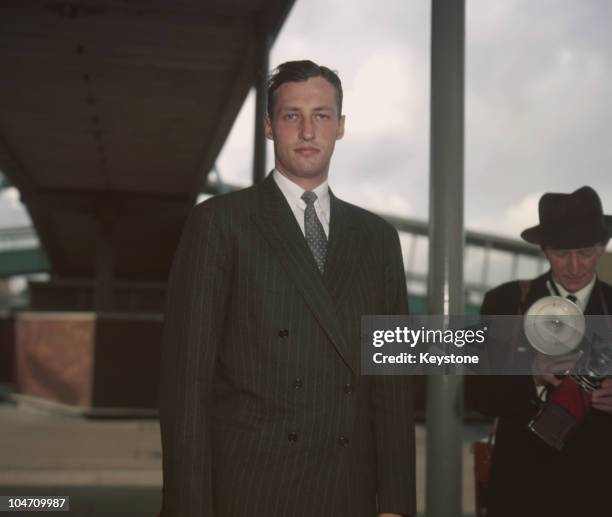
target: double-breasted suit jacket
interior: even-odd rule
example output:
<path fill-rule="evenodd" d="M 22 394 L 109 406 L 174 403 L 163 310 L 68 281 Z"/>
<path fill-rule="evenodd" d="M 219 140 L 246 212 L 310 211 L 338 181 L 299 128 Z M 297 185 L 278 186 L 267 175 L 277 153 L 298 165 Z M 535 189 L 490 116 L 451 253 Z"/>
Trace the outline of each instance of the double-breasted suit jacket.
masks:
<path fill-rule="evenodd" d="M 330 232 L 325 273 L 320 273 L 293 213 L 271 175 L 262 184 L 231 194 L 215 197 L 195 207 L 189 217 L 171 270 L 163 344 L 162 393 L 160 407 L 163 454 L 163 515 L 167 517 L 210 516 L 322 517 L 373 517 L 378 510 L 412 515 L 415 511 L 414 435 L 412 393 L 408 377 L 360 377 L 360 318 L 367 314 L 406 314 L 408 308 L 400 246 L 396 231 L 379 217 L 331 196 Z"/>
<path fill-rule="evenodd" d="M 557 451 L 546 444 L 526 427 L 539 408 L 539 400 L 532 376 L 505 376 L 466 377 L 466 397 L 471 406 L 485 414 L 499 417 L 493 456 L 489 498 L 491 517 L 508 516 L 545 517 L 586 516 L 601 517 L 612 515 L 609 499 L 609 470 L 612 465 L 612 416 L 597 410 L 591 410 L 584 421 L 568 440 L 563 450 Z M 511 282 L 500 286 L 486 294 L 480 312 L 486 315 L 515 315 L 519 306 L 520 294 L 519 282 Z M 597 279 L 585 310 L 585 315 L 605 315 L 612 306 L 612 287 Z M 537 300 L 550 294 L 547 284 L 551 278 L 549 272 L 531 281 L 524 305 L 526 309 Z M 527 348 L 526 339 L 522 332 L 520 338 Z M 509 342 L 509 346 L 517 345 Z"/>

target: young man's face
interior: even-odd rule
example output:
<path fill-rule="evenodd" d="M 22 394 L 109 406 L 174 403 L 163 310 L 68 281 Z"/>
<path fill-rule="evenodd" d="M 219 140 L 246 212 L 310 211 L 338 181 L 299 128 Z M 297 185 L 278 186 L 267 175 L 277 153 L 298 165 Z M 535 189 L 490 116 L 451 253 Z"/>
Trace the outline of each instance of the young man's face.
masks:
<path fill-rule="evenodd" d="M 590 247 L 578 249 L 563 249 L 545 248 L 544 253 L 550 263 L 554 279 L 565 288 L 568 292 L 575 292 L 586 286 L 594 276 L 599 259 L 604 251 L 604 245 L 598 244 Z"/>
<path fill-rule="evenodd" d="M 274 141 L 275 159 L 275 166 L 278 171 L 307 190 L 313 189 L 327 178 L 331 158 L 335 145 L 335 141 L 341 139 L 344 133 L 344 116 L 339 116 L 336 100 L 336 94 L 334 86 L 322 77 L 314 77 L 305 81 L 284 83 L 275 91 L 273 105 L 273 118 L 265 117 L 265 128 L 266 136 Z"/>

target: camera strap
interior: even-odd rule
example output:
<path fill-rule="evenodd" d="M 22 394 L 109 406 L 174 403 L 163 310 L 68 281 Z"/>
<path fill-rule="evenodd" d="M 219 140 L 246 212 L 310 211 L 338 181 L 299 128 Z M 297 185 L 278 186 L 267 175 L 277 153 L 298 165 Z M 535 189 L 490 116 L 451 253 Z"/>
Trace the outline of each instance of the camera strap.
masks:
<path fill-rule="evenodd" d="M 531 289 L 531 280 L 519 280 L 519 288 L 520 296 L 516 314 L 517 316 L 521 316 L 525 313 L 527 297 Z M 521 322 L 520 318 L 516 318 L 516 322 L 513 328 L 510 350 L 509 364 L 514 365 L 515 353 L 519 345 L 519 337 L 521 326 Z"/>

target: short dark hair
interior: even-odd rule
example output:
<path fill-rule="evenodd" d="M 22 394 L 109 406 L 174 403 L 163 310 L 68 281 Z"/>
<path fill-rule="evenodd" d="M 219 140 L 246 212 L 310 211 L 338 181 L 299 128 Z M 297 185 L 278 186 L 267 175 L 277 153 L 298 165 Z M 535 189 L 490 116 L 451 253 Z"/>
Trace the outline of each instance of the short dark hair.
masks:
<path fill-rule="evenodd" d="M 317 77 L 321 77 L 328 81 L 336 89 L 336 100 L 338 111 L 338 116 L 342 115 L 342 106 L 343 94 L 341 81 L 336 72 L 324 66 L 319 65 L 309 60 L 302 60 L 298 61 L 289 61 L 281 64 L 268 76 L 267 103 L 267 111 L 271 120 L 273 117 L 274 94 L 281 85 L 287 82 L 296 82 L 305 81 L 311 78 Z"/>

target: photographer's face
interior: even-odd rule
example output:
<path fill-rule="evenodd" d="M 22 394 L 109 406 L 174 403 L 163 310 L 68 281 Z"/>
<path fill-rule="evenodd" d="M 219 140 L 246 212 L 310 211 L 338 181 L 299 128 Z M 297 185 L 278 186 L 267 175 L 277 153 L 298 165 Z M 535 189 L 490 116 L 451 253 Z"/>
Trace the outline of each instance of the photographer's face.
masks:
<path fill-rule="evenodd" d="M 590 247 L 577 249 L 565 249 L 545 248 L 544 253 L 550 263 L 554 279 L 565 288 L 568 292 L 575 292 L 586 286 L 592 279 L 595 273 L 598 262 L 604 251 L 604 247 L 601 243 Z"/>

